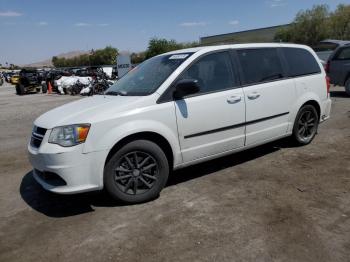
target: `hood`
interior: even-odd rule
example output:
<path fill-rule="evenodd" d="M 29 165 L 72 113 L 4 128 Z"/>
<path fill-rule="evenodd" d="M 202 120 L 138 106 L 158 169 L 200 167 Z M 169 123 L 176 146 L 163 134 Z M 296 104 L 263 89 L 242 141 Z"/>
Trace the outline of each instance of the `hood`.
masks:
<path fill-rule="evenodd" d="M 43 114 L 34 121 L 34 125 L 48 129 L 59 126 L 83 123 L 93 123 L 101 118 L 105 119 L 109 116 L 116 117 L 117 114 L 126 110 L 138 108 L 139 101 L 143 101 L 147 97 L 127 96 L 111 96 L 95 95 L 95 96 L 84 98 L 53 109 Z"/>

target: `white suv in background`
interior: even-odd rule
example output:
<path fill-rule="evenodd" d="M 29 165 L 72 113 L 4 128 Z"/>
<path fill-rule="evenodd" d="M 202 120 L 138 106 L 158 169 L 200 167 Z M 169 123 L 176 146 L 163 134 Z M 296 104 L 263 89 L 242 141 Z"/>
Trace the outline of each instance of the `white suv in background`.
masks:
<path fill-rule="evenodd" d="M 329 95 L 329 85 L 323 68 L 314 52 L 308 47 L 300 45 L 282 44 L 237 44 L 194 48 L 167 53 L 152 58 L 139 65 L 106 91 L 105 95 L 98 95 L 70 103 L 49 111 L 36 119 L 28 148 L 30 161 L 34 168 L 33 174 L 36 180 L 46 189 L 57 193 L 66 194 L 105 189 L 116 199 L 129 203 L 143 202 L 155 198 L 166 184 L 170 170 L 180 168 L 229 154 L 289 136 L 297 143 L 302 145 L 310 143 L 316 134 L 319 122 L 329 118 L 331 106 Z"/>

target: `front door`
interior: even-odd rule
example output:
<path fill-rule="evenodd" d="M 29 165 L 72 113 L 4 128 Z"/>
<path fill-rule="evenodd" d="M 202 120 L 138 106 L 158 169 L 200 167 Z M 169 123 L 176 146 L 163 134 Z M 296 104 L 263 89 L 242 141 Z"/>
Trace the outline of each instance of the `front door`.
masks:
<path fill-rule="evenodd" d="M 183 99 L 175 101 L 176 113 L 179 138 L 184 162 L 189 162 L 201 158 L 229 151 L 244 146 L 245 134 L 245 109 L 244 96 L 242 88 L 238 88 L 238 82 L 233 70 L 229 52 L 223 51 L 216 53 L 212 53 L 200 58 L 193 64 L 181 75 L 179 80 L 184 79 L 197 79 L 200 85 L 200 89 L 199 93 Z"/>

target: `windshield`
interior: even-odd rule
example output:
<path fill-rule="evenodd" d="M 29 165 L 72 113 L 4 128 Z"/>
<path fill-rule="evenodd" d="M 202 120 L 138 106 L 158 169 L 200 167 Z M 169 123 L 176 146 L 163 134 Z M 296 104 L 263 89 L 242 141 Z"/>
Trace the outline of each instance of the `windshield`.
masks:
<path fill-rule="evenodd" d="M 108 89 L 105 94 L 110 95 L 143 96 L 148 95 L 156 91 L 159 87 L 169 76 L 173 72 L 189 57 L 194 53 L 177 53 L 179 54 L 165 55 L 154 57 L 142 63 L 133 69 Z"/>

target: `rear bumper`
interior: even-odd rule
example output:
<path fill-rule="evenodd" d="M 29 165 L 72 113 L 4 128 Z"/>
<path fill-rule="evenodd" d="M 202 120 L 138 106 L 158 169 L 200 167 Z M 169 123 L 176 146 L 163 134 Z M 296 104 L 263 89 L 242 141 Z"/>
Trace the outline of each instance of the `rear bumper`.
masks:
<path fill-rule="evenodd" d="M 332 102 L 330 98 L 329 98 L 324 101 L 323 101 L 321 113 L 320 122 L 322 122 L 330 118 L 331 108 L 331 106 Z"/>

